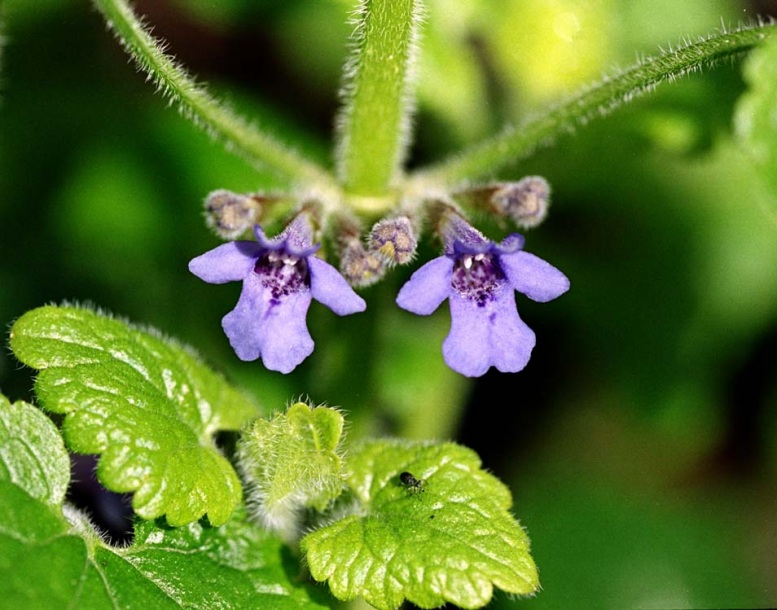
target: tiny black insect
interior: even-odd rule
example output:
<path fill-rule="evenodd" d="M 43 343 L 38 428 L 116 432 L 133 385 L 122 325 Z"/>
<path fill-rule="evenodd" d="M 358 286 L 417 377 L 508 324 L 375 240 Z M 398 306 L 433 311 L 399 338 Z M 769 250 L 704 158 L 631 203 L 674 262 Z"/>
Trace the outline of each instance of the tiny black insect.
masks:
<path fill-rule="evenodd" d="M 400 474 L 399 478 L 402 484 L 409 490 L 413 493 L 419 493 L 424 491 L 424 479 L 418 480 L 414 475 L 409 472 L 405 471 Z"/>

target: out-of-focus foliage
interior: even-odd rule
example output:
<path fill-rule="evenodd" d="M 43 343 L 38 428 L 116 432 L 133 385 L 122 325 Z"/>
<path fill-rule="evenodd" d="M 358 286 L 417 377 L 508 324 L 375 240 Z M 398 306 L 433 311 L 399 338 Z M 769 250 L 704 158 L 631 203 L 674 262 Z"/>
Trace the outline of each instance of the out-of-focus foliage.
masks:
<path fill-rule="evenodd" d="M 527 369 L 518 375 L 487 375 L 474 386 L 441 367 L 438 347 L 449 323 L 444 310 L 420 322 L 394 310 L 393 296 L 411 268 L 364 292 L 368 314 L 345 320 L 319 308 L 309 320 L 319 348 L 292 376 L 284 377 L 236 360 L 218 324 L 236 300 L 239 288 L 213 291 L 186 272 L 186 261 L 217 244 L 201 222 L 201 200 L 217 187 L 244 193 L 273 186 L 272 181 L 227 153 L 169 109 L 134 70 L 88 4 L 77 0 L 6 0 L 0 120 L 0 319 L 9 322 L 36 306 L 65 299 L 89 301 L 189 342 L 271 408 L 304 394 L 350 411 L 351 433 L 414 432 L 425 437 L 453 435 L 482 455 L 484 466 L 512 483 L 517 512 L 530 535 L 544 590 L 532 601 L 499 600 L 499 607 L 770 606 L 776 605 L 777 457 L 777 229 L 770 217 L 777 191 L 731 135 L 733 110 L 742 93 L 774 90 L 774 76 L 754 65 L 743 83 L 739 63 L 691 76 L 591 124 L 499 177 L 543 174 L 553 186 L 553 205 L 546 224 L 526 236 L 531 249 L 566 272 L 573 286 L 566 298 L 541 307 L 526 303 L 520 313 L 541 339 Z M 756 14 L 750 6 L 733 0 L 646 3 L 639 0 L 556 3 L 545 0 L 461 2 L 429 1 L 426 54 L 421 58 L 416 143 L 410 164 L 425 163 L 545 105 L 639 55 Z M 281 139 L 327 162 L 351 3 L 319 0 L 210 2 L 146 0 L 135 2 L 178 58 L 243 112 L 260 117 Z M 29 379 L 2 350 L 0 354 L 0 386 L 12 401 L 28 397 Z M 512 228 L 483 223 L 490 236 L 497 239 Z M 424 244 L 418 261 L 434 256 L 436 244 Z"/>
<path fill-rule="evenodd" d="M 777 112 L 774 105 L 774 97 L 777 92 L 777 41 L 771 40 L 748 58 L 745 67 L 745 77 L 751 89 L 741 100 L 737 108 L 736 124 L 744 149 L 757 164 L 772 193 L 777 191 Z M 777 224 L 777 206 L 773 206 L 775 224 Z"/>

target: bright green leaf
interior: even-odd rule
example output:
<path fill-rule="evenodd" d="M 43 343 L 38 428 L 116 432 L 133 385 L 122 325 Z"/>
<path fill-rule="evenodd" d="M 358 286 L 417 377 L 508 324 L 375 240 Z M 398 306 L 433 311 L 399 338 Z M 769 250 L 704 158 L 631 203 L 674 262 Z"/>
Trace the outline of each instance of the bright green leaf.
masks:
<path fill-rule="evenodd" d="M 4 396 L 0 395 L 0 480 L 8 481 L 20 487 L 34 498 L 50 504 L 61 504 L 64 499 L 70 477 L 70 462 L 61 437 L 51 420 L 37 408 L 21 401 L 11 404 Z"/>
<path fill-rule="evenodd" d="M 257 419 L 242 437 L 239 452 L 240 463 L 251 492 L 250 503 L 255 505 L 257 513 L 266 526 L 281 533 L 287 540 L 295 535 L 299 511 L 304 507 L 312 507 L 321 511 L 343 491 L 342 462 L 337 448 L 342 437 L 344 418 L 337 410 L 325 407 L 314 408 L 304 403 L 296 403 L 285 412 L 269 420 Z"/>
<path fill-rule="evenodd" d="M 134 493 L 133 506 L 139 516 L 149 520 L 164 515 L 174 527 L 194 521 L 206 514 L 214 526 L 225 522 L 241 499 L 241 486 L 233 468 L 214 446 L 211 435 L 219 429 L 235 429 L 257 414 L 254 405 L 196 358 L 189 350 L 150 331 L 145 331 L 85 308 L 46 306 L 27 313 L 16 322 L 11 331 L 11 346 L 19 361 L 40 370 L 35 387 L 38 398 L 46 409 L 66 415 L 62 429 L 69 448 L 80 453 L 99 453 L 98 478 L 109 490 Z"/>
<path fill-rule="evenodd" d="M 450 602 L 463 608 L 480 608 L 490 601 L 495 586 L 509 593 L 533 594 L 539 586 L 536 567 L 530 555 L 527 535 L 509 511 L 512 501 L 510 492 L 500 481 L 483 470 L 478 456 L 470 450 L 452 443 L 413 443 L 405 441 L 375 441 L 364 444 L 349 455 L 348 464 L 350 471 L 347 482 L 360 505 L 359 511 L 307 535 L 301 542 L 313 577 L 320 581 L 328 580 L 333 594 L 339 599 L 348 600 L 360 596 L 375 607 L 386 610 L 396 608 L 406 599 L 423 608 L 432 608 Z M 410 473 L 421 482 L 416 486 L 401 482 L 400 474 L 404 472 Z"/>
<path fill-rule="evenodd" d="M 138 522 L 133 545 L 120 548 L 109 547 L 93 529 L 87 518 L 70 507 L 63 508 L 61 487 L 69 481 L 69 461 L 54 426 L 41 412 L 23 402 L 12 405 L 0 396 L 0 473 L 0 490 L 0 607 L 30 610 L 56 608 L 123 608 L 158 609 L 183 607 L 196 609 L 227 608 L 271 608 L 275 610 L 320 610 L 328 605 L 317 600 L 322 590 L 299 581 L 300 565 L 277 538 L 248 522 L 241 508 L 226 525 L 216 528 L 197 522 L 176 530 L 150 522 Z M 37 467 L 29 468 L 31 460 Z"/>
<path fill-rule="evenodd" d="M 775 110 L 774 100 L 777 95 L 777 36 L 772 36 L 762 47 L 754 51 L 746 61 L 744 69 L 745 77 L 750 87 L 748 92 L 742 96 L 737 108 L 735 116 L 736 129 L 744 148 L 763 172 L 773 193 L 777 194 L 777 114 Z"/>

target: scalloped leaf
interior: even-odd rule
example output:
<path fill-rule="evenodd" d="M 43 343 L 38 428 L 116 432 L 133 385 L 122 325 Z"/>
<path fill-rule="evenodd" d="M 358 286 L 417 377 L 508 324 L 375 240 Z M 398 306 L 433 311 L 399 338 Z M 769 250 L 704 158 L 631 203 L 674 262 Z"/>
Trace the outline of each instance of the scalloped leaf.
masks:
<path fill-rule="evenodd" d="M 242 512 L 223 526 L 215 528 L 196 523 L 177 529 L 163 528 L 149 521 L 137 525 L 135 544 L 125 548 L 113 548 L 103 543 L 80 514 L 70 511 L 67 519 L 10 482 L 0 481 L 0 597 L 5 608 L 187 608 L 208 610 L 212 608 L 272 608 L 276 610 L 321 610 L 330 606 L 319 589 L 296 579 L 301 567 L 287 552 L 279 539 L 247 522 Z"/>
<path fill-rule="evenodd" d="M 452 443 L 425 443 L 383 440 L 366 443 L 349 455 L 348 464 L 350 471 L 347 480 L 359 507 L 351 514 L 307 535 L 301 542 L 312 574 L 317 581 L 328 581 L 332 594 L 343 601 L 360 596 L 380 610 L 396 609 L 406 599 L 422 608 L 433 608 L 449 602 L 463 608 L 480 608 L 490 601 L 495 586 L 507 592 L 526 595 L 536 592 L 539 586 L 537 570 L 529 551 L 529 539 L 509 510 L 513 502 L 508 487 L 482 469 L 480 459 L 473 451 Z"/>
<path fill-rule="evenodd" d="M 281 533 L 284 538 L 291 539 L 296 535 L 299 513 L 302 508 L 309 507 L 322 511 L 343 492 L 342 460 L 337 450 L 343 433 L 344 418 L 336 409 L 325 407 L 313 407 L 300 402 L 291 406 L 285 413 L 279 414 L 270 420 L 257 419 L 243 435 L 239 447 L 239 460 L 250 491 L 249 504 L 253 504 L 258 516 L 267 527 Z"/>
<path fill-rule="evenodd" d="M 75 452 L 101 454 L 97 470 L 99 481 L 113 492 L 134 492 L 133 507 L 138 515 L 149 520 L 165 515 L 170 525 L 178 526 L 197 520 L 206 514 L 213 525 L 224 524 L 242 498 L 241 485 L 233 468 L 213 444 L 212 436 L 217 430 L 236 429 L 258 414 L 255 405 L 197 359 L 191 351 L 155 333 L 85 308 L 46 306 L 26 313 L 11 328 L 11 347 L 19 361 L 40 370 L 34 387 L 39 400 L 46 409 L 66 415 L 62 428 L 68 447 Z"/>
<path fill-rule="evenodd" d="M 227 524 L 218 528 L 196 523 L 175 530 L 152 522 L 138 522 L 134 544 L 125 548 L 108 547 L 81 513 L 62 507 L 63 489 L 69 482 L 69 460 L 55 426 L 42 412 L 22 402 L 11 404 L 0 395 L 0 516 L 0 606 L 11 608 L 218 608 L 272 608 L 276 610 L 322 610 L 330 605 L 320 600 L 322 590 L 297 580 L 300 563 L 287 552 L 279 539 L 249 524 L 241 507 Z"/>
<path fill-rule="evenodd" d="M 61 504 L 64 500 L 70 478 L 70 461 L 61 436 L 51 420 L 37 408 L 22 401 L 11 404 L 5 396 L 0 395 L 0 479 L 17 485 L 34 498 L 49 504 Z"/>
<path fill-rule="evenodd" d="M 329 607 L 331 602 L 323 592 L 304 580 L 299 562 L 283 544 L 279 538 L 247 521 L 245 511 L 241 509 L 228 523 L 218 528 L 206 527 L 197 522 L 175 530 L 161 528 L 152 523 L 142 523 L 137 526 L 135 544 L 127 549 L 116 549 L 116 554 L 121 557 L 156 587 L 173 597 L 178 605 L 187 608 L 269 608 L 283 610 L 319 609 Z"/>

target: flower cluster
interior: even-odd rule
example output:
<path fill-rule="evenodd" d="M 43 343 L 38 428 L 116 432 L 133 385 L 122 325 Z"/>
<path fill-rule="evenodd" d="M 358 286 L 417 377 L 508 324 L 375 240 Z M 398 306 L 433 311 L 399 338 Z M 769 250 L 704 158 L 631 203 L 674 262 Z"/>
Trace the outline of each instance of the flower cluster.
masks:
<path fill-rule="evenodd" d="M 315 244 L 310 210 L 302 210 L 276 238 L 267 238 L 259 225 L 254 225 L 255 241 L 231 241 L 193 259 L 188 266 L 192 273 L 208 283 L 244 282 L 237 306 L 223 318 L 222 326 L 237 356 L 243 360 L 261 359 L 268 369 L 288 373 L 312 353 L 314 344 L 306 325 L 306 314 L 313 298 L 341 316 L 364 311 L 367 305 L 350 286 L 366 286 L 380 279 L 389 266 L 411 262 L 417 245 L 412 220 L 402 215 L 378 221 L 364 243 L 353 225 L 342 224 L 339 237 L 341 273 L 316 255 L 320 245 Z M 421 266 L 401 289 L 395 301 L 401 308 L 418 315 L 430 315 L 447 299 L 451 310 L 451 329 L 441 348 L 447 365 L 464 376 L 481 376 L 492 366 L 503 372 L 517 372 L 527 366 L 536 336 L 517 314 L 514 292 L 520 292 L 536 302 L 547 302 L 568 291 L 569 281 L 563 273 L 545 261 L 523 250 L 524 237 L 516 233 L 495 244 L 465 220 L 452 203 L 438 204 L 437 231 L 444 244 L 443 254 Z M 531 176 L 519 182 L 502 184 L 469 191 L 470 199 L 486 198 L 490 207 L 526 227 L 537 225 L 546 214 L 549 189 L 543 179 Z M 217 226 L 232 225 L 233 218 L 251 218 L 257 197 L 233 196 L 220 190 L 205 201 L 209 212 L 228 213 L 228 219 L 219 218 Z"/>

